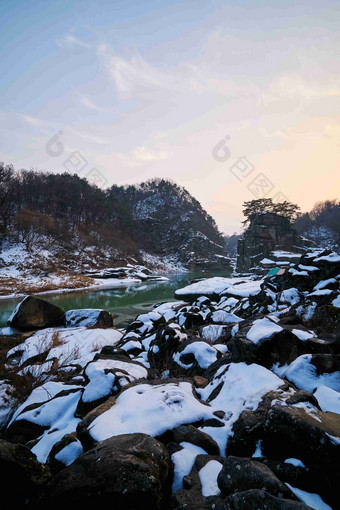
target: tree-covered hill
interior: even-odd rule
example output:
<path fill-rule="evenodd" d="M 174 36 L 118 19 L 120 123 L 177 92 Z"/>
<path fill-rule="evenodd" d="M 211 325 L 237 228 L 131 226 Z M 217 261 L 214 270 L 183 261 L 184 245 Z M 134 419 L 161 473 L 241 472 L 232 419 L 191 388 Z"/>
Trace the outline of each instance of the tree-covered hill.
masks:
<path fill-rule="evenodd" d="M 199 267 L 228 267 L 228 261 L 225 257 L 224 239 L 213 219 L 187 190 L 171 181 L 157 178 L 136 185 L 122 186 L 115 185 L 107 189 L 101 189 L 75 174 L 64 173 L 60 174 L 30 170 L 14 170 L 13 166 L 0 163 L 0 233 L 2 244 L 19 242 L 24 243 L 27 250 L 37 246 L 54 251 L 57 258 L 55 262 L 66 266 L 112 264 L 118 259 L 131 257 L 140 262 L 143 252 L 166 258 L 192 269 Z"/>

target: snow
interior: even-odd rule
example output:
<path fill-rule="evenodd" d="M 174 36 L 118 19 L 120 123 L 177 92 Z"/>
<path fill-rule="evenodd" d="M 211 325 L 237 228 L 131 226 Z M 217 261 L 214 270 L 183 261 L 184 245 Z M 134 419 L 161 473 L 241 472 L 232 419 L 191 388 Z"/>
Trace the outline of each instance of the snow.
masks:
<path fill-rule="evenodd" d="M 80 418 L 76 418 L 74 414 L 81 395 L 81 390 L 77 390 L 66 395 L 58 396 L 36 408 L 23 412 L 18 416 L 16 420 L 28 420 L 47 428 L 31 450 L 36 456 L 39 462 L 45 462 L 49 453 L 54 445 L 65 435 L 75 431 L 78 423 L 80 422 Z"/>
<path fill-rule="evenodd" d="M 337 283 L 337 280 L 335 278 L 331 278 L 329 279 L 320 281 L 317 285 L 316 284 L 313 290 L 317 290 L 322 289 L 326 287 L 330 284 L 333 283 Z"/>
<path fill-rule="evenodd" d="M 308 272 L 306 271 L 298 271 L 298 270 L 294 268 L 290 268 L 288 271 L 294 276 L 308 276 Z"/>
<path fill-rule="evenodd" d="M 291 464 L 298 467 L 302 467 L 304 468 L 306 467 L 301 460 L 294 458 L 287 458 L 284 462 L 284 463 Z"/>
<path fill-rule="evenodd" d="M 88 327 L 94 325 L 98 320 L 100 313 L 105 310 L 99 309 L 76 309 L 72 310 L 65 311 L 65 322 L 66 326 L 81 326 Z"/>
<path fill-rule="evenodd" d="M 73 463 L 76 458 L 77 458 L 84 453 L 83 448 L 79 440 L 77 440 L 72 442 L 66 446 L 55 455 L 55 459 L 67 466 Z"/>
<path fill-rule="evenodd" d="M 320 407 L 322 411 L 334 412 L 335 413 L 340 414 L 340 386 L 338 387 L 339 391 L 324 385 L 320 384 L 314 393 L 314 395 L 318 401 Z"/>
<path fill-rule="evenodd" d="M 214 342 L 216 341 L 225 334 L 225 327 L 220 325 L 207 325 L 202 328 L 201 334 L 204 339 L 209 341 L 213 343 Z"/>
<path fill-rule="evenodd" d="M 71 385 L 59 382 L 49 381 L 34 389 L 28 397 L 16 410 L 11 419 L 10 423 L 12 423 L 16 418 L 24 409 L 33 404 L 37 404 L 48 401 L 54 397 L 62 391 L 67 391 L 73 389 L 81 388 L 81 386 Z"/>
<path fill-rule="evenodd" d="M 318 267 L 314 266 L 308 266 L 300 264 L 298 266 L 299 269 L 308 271 L 312 272 L 321 270 Z"/>
<path fill-rule="evenodd" d="M 337 252 L 332 252 L 332 253 L 326 256 L 321 256 L 314 259 L 314 262 L 323 261 L 332 262 L 332 263 L 336 262 L 340 262 L 340 254 L 336 253 Z"/>
<path fill-rule="evenodd" d="M 213 363 L 217 360 L 218 351 L 212 346 L 205 342 L 201 341 L 196 341 L 186 346 L 182 351 L 181 351 L 174 354 L 173 358 L 175 362 L 183 368 L 188 369 L 193 365 L 192 363 L 188 364 L 184 364 L 180 359 L 182 355 L 189 354 L 193 354 L 197 362 L 200 367 L 205 369 L 209 367 Z"/>
<path fill-rule="evenodd" d="M 276 258 L 296 258 L 301 257 L 301 254 L 297 253 L 290 252 L 282 250 L 275 250 L 271 252 L 271 256 L 273 256 Z"/>
<path fill-rule="evenodd" d="M 310 296 L 322 296 L 332 294 L 333 291 L 330 289 L 326 289 L 326 288 L 324 289 L 320 289 L 316 290 L 311 293 L 307 294 Z"/>
<path fill-rule="evenodd" d="M 340 388 L 340 372 L 317 374 L 317 369 L 311 362 L 312 358 L 312 354 L 304 354 L 295 359 L 291 364 L 280 367 L 276 363 L 272 368 L 273 372 L 275 373 L 280 377 L 285 377 L 299 388 L 312 392 L 317 388 L 322 388 L 319 392 L 320 400 L 320 407 L 323 407 L 323 411 L 329 411 L 338 405 L 336 402 L 336 395 L 331 392 L 327 392 L 321 387 L 325 386 L 332 389 L 337 393 Z"/>
<path fill-rule="evenodd" d="M 301 502 L 316 510 L 333 510 L 330 506 L 326 504 L 318 494 L 313 493 L 309 493 L 305 491 L 298 488 L 294 487 L 287 483 L 286 482 L 287 487 L 292 491 Z"/>
<path fill-rule="evenodd" d="M 116 345 L 123 335 L 119 330 L 98 328 L 90 329 L 82 327 L 76 328 L 46 328 L 35 333 L 31 336 L 23 343 L 15 347 L 8 352 L 8 356 L 15 354 L 16 352 L 23 351 L 21 358 L 22 363 L 32 357 L 47 351 L 49 351 L 49 359 L 56 358 L 59 360 L 59 365 L 73 363 L 77 363 L 83 366 L 94 357 L 95 352 L 99 350 L 106 345 Z"/>
<path fill-rule="evenodd" d="M 147 377 L 148 373 L 145 368 L 134 363 L 126 362 L 118 360 L 98 360 L 89 364 L 85 370 L 85 375 L 88 377 L 89 381 L 85 388 L 82 398 L 83 402 L 89 402 L 97 400 L 107 395 L 109 395 L 117 377 L 121 376 L 126 385 L 136 379 L 145 378 Z M 115 370 L 116 374 L 109 371 L 111 370 Z M 122 382 L 119 383 L 123 386 Z"/>
<path fill-rule="evenodd" d="M 300 296 L 299 292 L 297 288 L 293 287 L 294 288 L 287 289 L 281 292 L 280 298 L 280 302 L 287 302 L 293 305 L 299 302 L 300 300 Z"/>
<path fill-rule="evenodd" d="M 153 385 L 141 384 L 128 388 L 119 395 L 114 406 L 96 418 L 89 427 L 90 434 L 98 442 L 115 435 L 130 433 L 144 433 L 154 437 L 159 435 L 182 424 L 189 423 L 213 417 L 211 408 L 194 397 L 191 384 L 186 382 Z"/>
<path fill-rule="evenodd" d="M 5 381 L 1 380 L 0 383 L 0 430 L 6 425 L 12 413 L 10 400 L 9 398 L 14 388 Z"/>
<path fill-rule="evenodd" d="M 293 328 L 292 333 L 296 336 L 301 340 L 304 341 L 311 338 L 315 338 L 316 337 L 315 334 L 311 333 L 311 332 L 298 329 L 294 329 Z"/>
<path fill-rule="evenodd" d="M 171 459 L 174 465 L 174 477 L 172 487 L 172 491 L 174 492 L 183 488 L 183 477 L 189 474 L 192 468 L 197 455 L 202 454 L 208 454 L 205 450 L 199 447 L 188 442 L 181 442 L 182 450 L 178 451 L 171 455 Z"/>
<path fill-rule="evenodd" d="M 199 477 L 201 482 L 202 488 L 202 494 L 204 497 L 213 496 L 217 496 L 221 493 L 217 483 L 217 478 L 222 468 L 222 464 L 215 460 L 210 460 L 205 466 L 200 469 L 199 473 Z"/>
<path fill-rule="evenodd" d="M 340 294 L 332 301 L 332 305 L 336 307 L 340 308 Z"/>
<path fill-rule="evenodd" d="M 252 458 L 258 458 L 263 457 L 262 448 L 262 442 L 260 439 L 258 442 L 257 440 L 255 451 L 253 455 L 252 454 Z"/>
<path fill-rule="evenodd" d="M 225 423 L 224 427 L 201 427 L 201 430 L 209 434 L 219 445 L 221 455 L 225 456 L 225 450 L 229 435 L 231 434 L 233 425 L 240 415 L 245 410 L 256 410 L 264 395 L 268 392 L 279 388 L 284 382 L 271 371 L 258 364 L 252 364 L 248 365 L 244 362 L 240 363 L 233 363 L 219 368 L 213 379 L 205 388 L 201 388 L 196 390 L 202 400 L 207 401 L 215 389 L 222 383 L 222 387 L 216 396 L 209 402 L 214 410 L 224 410 L 226 414 L 222 421 Z"/>
<path fill-rule="evenodd" d="M 220 294 L 227 289 L 237 282 L 244 281 L 244 279 L 240 278 L 213 277 L 196 282 L 175 291 L 175 296 L 190 295 L 200 295 L 209 296 L 215 294 Z"/>
<path fill-rule="evenodd" d="M 267 318 L 259 319 L 254 321 L 252 326 L 248 332 L 246 338 L 256 344 L 260 342 L 263 339 L 270 338 L 274 334 L 279 332 L 283 330 L 283 328 L 279 326 Z"/>
<path fill-rule="evenodd" d="M 211 315 L 211 319 L 214 323 L 223 324 L 231 324 L 243 321 L 245 319 L 243 319 L 232 313 L 224 311 L 225 310 L 216 310 L 218 311 L 214 311 Z"/>
<path fill-rule="evenodd" d="M 262 259 L 260 262 L 260 264 L 265 265 L 276 264 L 276 262 L 270 259 L 266 258 Z"/>
<path fill-rule="evenodd" d="M 233 285 L 227 289 L 227 293 L 233 295 L 233 296 L 246 297 L 253 296 L 257 294 L 261 291 L 261 285 L 263 282 L 263 280 L 258 280 L 256 281 L 251 281 L 243 283 Z"/>

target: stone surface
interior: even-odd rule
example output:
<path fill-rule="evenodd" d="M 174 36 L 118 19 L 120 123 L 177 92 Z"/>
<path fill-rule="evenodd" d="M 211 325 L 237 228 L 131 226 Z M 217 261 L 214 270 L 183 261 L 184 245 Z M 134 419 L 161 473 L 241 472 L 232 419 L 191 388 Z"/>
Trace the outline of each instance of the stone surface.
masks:
<path fill-rule="evenodd" d="M 169 454 L 159 441 L 144 434 L 127 434 L 113 437 L 97 444 L 95 448 L 80 456 L 69 466 L 58 473 L 47 486 L 42 496 L 38 501 L 39 505 L 59 504 L 68 506 L 86 504 L 102 504 L 112 506 L 116 508 L 128 508 L 132 510 L 143 508 L 154 510 L 161 508 L 162 502 L 169 495 L 170 459 Z"/>
<path fill-rule="evenodd" d="M 3 501 L 7 501 L 11 506 L 27 504 L 36 493 L 41 491 L 42 487 L 50 479 L 51 475 L 47 466 L 39 463 L 33 453 L 23 445 L 10 443 L 0 438 L 0 466 L 2 494 Z"/>
<path fill-rule="evenodd" d="M 31 330 L 56 326 L 62 326 L 64 319 L 64 311 L 58 307 L 42 299 L 31 296 L 27 296 L 21 302 L 14 311 L 8 320 L 8 323 L 11 327 L 23 330 Z"/>

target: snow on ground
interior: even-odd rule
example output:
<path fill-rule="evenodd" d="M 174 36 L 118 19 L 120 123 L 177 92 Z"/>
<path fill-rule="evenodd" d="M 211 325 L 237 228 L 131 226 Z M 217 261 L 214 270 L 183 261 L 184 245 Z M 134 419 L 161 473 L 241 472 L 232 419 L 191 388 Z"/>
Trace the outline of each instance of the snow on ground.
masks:
<path fill-rule="evenodd" d="M 55 455 L 56 460 L 57 460 L 62 463 L 66 466 L 70 465 L 75 460 L 81 455 L 84 453 L 83 448 L 79 440 L 77 440 L 72 442 L 66 446 Z"/>
<path fill-rule="evenodd" d="M 122 337 L 123 333 L 117 330 L 96 328 L 92 329 L 87 329 L 84 327 L 77 328 L 48 328 L 38 331 L 31 336 L 23 343 L 15 347 L 8 352 L 8 357 L 20 353 L 21 364 L 30 358 L 44 352 L 49 351 L 48 359 L 57 358 L 59 361 L 59 365 L 73 363 L 77 363 L 83 366 L 93 358 L 94 354 L 106 345 L 115 345 Z"/>
<path fill-rule="evenodd" d="M 262 340 L 270 337 L 274 334 L 279 332 L 284 329 L 280 326 L 279 326 L 267 318 L 261 318 L 263 319 L 258 319 L 254 321 L 252 326 L 248 332 L 246 338 L 256 344 Z"/>
<path fill-rule="evenodd" d="M 280 377 L 285 377 L 299 388 L 312 392 L 316 389 L 315 394 L 320 406 L 323 411 L 330 411 L 340 413 L 340 371 L 329 373 L 317 374 L 317 369 L 311 362 L 312 358 L 312 354 L 304 354 L 295 359 L 290 365 L 285 365 L 280 367 L 276 363 L 271 369 Z"/>
<path fill-rule="evenodd" d="M 126 362 L 118 360 L 102 359 L 96 361 L 88 364 L 84 372 L 89 381 L 85 388 L 82 398 L 83 402 L 89 402 L 97 400 L 109 394 L 116 380 L 118 374 L 121 374 L 120 387 L 136 379 L 146 378 L 148 374 L 147 370 L 145 368 L 134 363 Z M 109 370 L 115 370 L 116 373 L 113 373 Z"/>
<path fill-rule="evenodd" d="M 128 388 L 119 395 L 114 406 L 96 418 L 89 427 L 90 434 L 97 442 L 116 435 L 141 432 L 154 437 L 185 423 L 191 423 L 203 419 L 213 418 L 212 409 L 198 401 L 193 394 L 191 384 L 187 382 L 154 385 L 142 384 Z"/>
<path fill-rule="evenodd" d="M 47 428 L 35 446 L 30 450 L 36 455 L 39 462 L 45 462 L 50 451 L 54 444 L 64 437 L 64 435 L 75 431 L 80 419 L 74 416 L 74 412 L 81 396 L 82 390 L 77 390 L 68 394 L 55 397 L 52 402 L 47 402 L 41 405 L 38 409 L 34 408 L 23 412 L 16 418 L 17 421 L 24 420 L 30 421 Z"/>
<path fill-rule="evenodd" d="M 171 459 L 174 465 L 174 477 L 172 487 L 172 491 L 174 492 L 183 488 L 183 477 L 189 474 L 192 468 L 197 455 L 204 454 L 208 454 L 205 450 L 198 446 L 192 444 L 188 442 L 181 442 L 180 445 L 182 448 L 182 450 L 176 452 L 171 455 Z"/>
<path fill-rule="evenodd" d="M 292 333 L 296 336 L 301 340 L 304 341 L 311 338 L 315 338 L 316 336 L 315 334 L 309 331 L 305 331 L 300 329 L 292 329 Z"/>
<path fill-rule="evenodd" d="M 309 493 L 305 491 L 298 488 L 294 487 L 287 483 L 286 482 L 287 487 L 292 491 L 301 502 L 316 510 L 333 510 L 330 506 L 326 504 L 318 494 L 313 493 Z"/>
<path fill-rule="evenodd" d="M 233 278 L 217 277 L 213 277 L 196 282 L 175 291 L 175 295 L 179 297 L 185 295 L 201 295 L 208 296 L 216 294 L 220 294 L 227 289 L 237 283 L 245 281 L 243 278 Z"/>
<path fill-rule="evenodd" d="M 225 450 L 229 436 L 232 432 L 232 426 L 244 410 L 256 410 L 262 398 L 268 392 L 278 388 L 284 383 L 281 379 L 271 371 L 258 364 L 252 364 L 248 365 L 244 362 L 221 366 L 216 373 L 212 381 L 204 388 L 196 390 L 201 398 L 206 401 L 215 389 L 222 383 L 222 387 L 216 397 L 211 400 L 210 404 L 214 410 L 224 410 L 226 414 L 223 419 L 224 427 L 203 427 L 200 429 L 209 434 L 216 441 L 220 448 L 221 455 L 225 455 Z"/>
<path fill-rule="evenodd" d="M 220 337 L 224 335 L 225 331 L 225 327 L 224 327 L 220 325 L 207 325 L 202 328 L 201 334 L 204 339 L 209 341 L 213 343 L 219 339 Z"/>
<path fill-rule="evenodd" d="M 302 467 L 304 468 L 306 467 L 302 461 L 298 459 L 294 458 L 288 458 L 286 459 L 285 459 L 284 463 L 291 464 L 298 467 Z"/>
<path fill-rule="evenodd" d="M 338 295 L 332 302 L 333 306 L 340 308 L 340 295 Z"/>
<path fill-rule="evenodd" d="M 245 320 L 230 312 L 227 312 L 223 310 L 216 310 L 218 311 L 214 311 L 211 315 L 211 319 L 214 323 L 223 324 L 231 324 L 240 322 Z"/>
<path fill-rule="evenodd" d="M 293 287 L 294 288 L 287 289 L 282 291 L 280 297 L 280 302 L 287 302 L 291 304 L 292 305 L 298 303 L 300 300 L 300 296 L 299 292 L 297 288 Z"/>
<path fill-rule="evenodd" d="M 332 252 L 331 254 L 323 256 L 318 257 L 314 259 L 314 262 L 322 261 L 333 262 L 340 262 L 340 254 L 336 253 L 337 252 Z"/>
<path fill-rule="evenodd" d="M 202 485 L 202 494 L 204 497 L 213 496 L 218 496 L 221 492 L 218 486 L 217 482 L 217 478 L 222 468 L 222 464 L 215 460 L 210 460 L 204 467 L 200 469 L 199 473 L 199 477 Z"/>
<path fill-rule="evenodd" d="M 175 362 L 183 368 L 187 369 L 191 367 L 193 363 L 186 364 L 181 361 L 181 356 L 188 354 L 193 354 L 195 357 L 195 359 L 200 367 L 206 369 L 213 363 L 217 360 L 218 353 L 217 349 L 213 346 L 211 346 L 207 343 L 202 341 L 196 341 L 190 344 L 189 344 L 181 351 L 174 354 L 173 358 Z"/>
<path fill-rule="evenodd" d="M 100 314 L 104 310 L 100 309 L 72 309 L 74 310 L 69 310 L 65 312 L 65 324 L 67 327 L 78 326 L 89 327 L 96 323 Z"/>
<path fill-rule="evenodd" d="M 70 385 L 59 382 L 49 381 L 34 389 L 28 397 L 16 410 L 11 419 L 10 423 L 12 423 L 23 410 L 30 405 L 45 402 L 50 399 L 54 397 L 62 391 L 67 391 L 73 389 L 81 388 L 81 386 Z"/>

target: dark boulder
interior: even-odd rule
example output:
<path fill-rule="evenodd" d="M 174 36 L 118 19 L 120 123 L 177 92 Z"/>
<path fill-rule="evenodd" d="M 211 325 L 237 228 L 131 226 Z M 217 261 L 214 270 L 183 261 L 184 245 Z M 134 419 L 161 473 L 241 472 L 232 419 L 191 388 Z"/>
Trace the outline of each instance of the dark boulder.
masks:
<path fill-rule="evenodd" d="M 23 330 L 31 330 L 63 325 L 65 313 L 58 307 L 42 299 L 31 296 L 26 296 L 13 312 L 7 322 L 11 327 Z"/>
<path fill-rule="evenodd" d="M 251 489 L 262 489 L 277 497 L 290 499 L 292 495 L 286 485 L 282 483 L 268 467 L 261 463 L 250 459 L 231 456 L 229 456 L 224 462 L 217 479 L 218 485 L 223 495 L 226 496 L 235 492 L 242 492 Z"/>
<path fill-rule="evenodd" d="M 22 445 L 8 442 L 0 438 L 0 464 L 2 495 L 3 501 L 10 502 L 11 506 L 28 504 L 33 496 L 42 489 L 44 485 L 50 479 L 51 474 L 47 466 L 38 462 L 35 456 L 29 449 Z"/>
<path fill-rule="evenodd" d="M 105 505 L 132 510 L 143 508 L 150 510 L 160 509 L 169 496 L 171 468 L 170 457 L 164 446 L 157 440 L 144 434 L 125 434 L 110 438 L 97 444 L 93 449 L 80 456 L 69 466 L 58 473 L 47 486 L 38 502 L 41 506 L 50 505 L 64 505 L 68 507 L 88 504 Z"/>
<path fill-rule="evenodd" d="M 256 489 L 239 492 L 226 497 L 224 510 L 298 510 L 310 510 L 312 508 L 300 502 L 289 499 L 278 498 L 270 494 L 264 490 Z"/>

